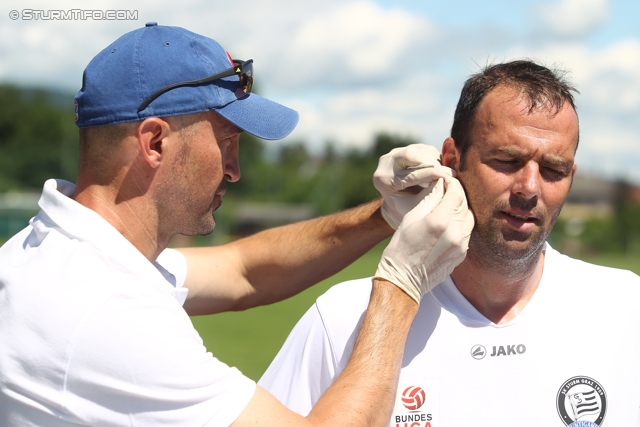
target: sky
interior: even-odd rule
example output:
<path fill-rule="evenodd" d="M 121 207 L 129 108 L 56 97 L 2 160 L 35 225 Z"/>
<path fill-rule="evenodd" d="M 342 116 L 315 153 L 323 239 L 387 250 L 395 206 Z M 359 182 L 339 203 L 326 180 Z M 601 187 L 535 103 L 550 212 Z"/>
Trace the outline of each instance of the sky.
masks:
<path fill-rule="evenodd" d="M 453 114 L 464 80 L 487 64 L 525 58 L 564 70 L 579 91 L 576 100 L 582 134 L 576 160 L 579 171 L 607 178 L 624 179 L 640 184 L 640 0 L 446 0 L 245 0 L 239 1 L 197 0 L 87 1 L 3 0 L 0 16 L 0 83 L 45 87 L 75 93 L 80 88 L 82 72 L 91 58 L 121 35 L 154 20 L 162 25 L 180 26 L 215 39 L 236 58 L 253 59 L 257 92 L 300 112 L 299 126 L 281 143 L 304 142 L 312 151 L 319 152 L 329 140 L 335 147 L 368 147 L 377 132 L 387 132 L 439 147 L 449 134 Z M 36 19 L 39 13 L 48 17 L 55 6 L 55 10 L 129 11 L 129 19 L 103 20 L 93 18 L 66 20 Z"/>

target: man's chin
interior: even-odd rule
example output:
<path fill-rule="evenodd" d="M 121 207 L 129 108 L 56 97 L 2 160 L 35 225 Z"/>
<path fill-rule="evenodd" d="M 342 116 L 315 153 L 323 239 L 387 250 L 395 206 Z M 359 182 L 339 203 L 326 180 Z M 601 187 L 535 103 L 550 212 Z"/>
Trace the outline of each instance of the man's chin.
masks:
<path fill-rule="evenodd" d="M 212 213 L 207 216 L 201 221 L 197 224 L 193 224 L 193 226 L 188 229 L 183 231 L 179 233 L 185 236 L 206 236 L 210 234 L 214 231 L 216 223 L 215 219 Z"/>
<path fill-rule="evenodd" d="M 544 244 L 546 237 L 540 233 L 526 233 L 509 231 L 509 233 L 497 233 L 487 236 L 472 234 L 468 249 L 479 257 L 487 259 L 491 258 L 504 261 L 523 261 L 528 259 L 537 254 Z"/>
<path fill-rule="evenodd" d="M 506 241 L 503 245 L 504 249 L 502 251 L 511 254 L 511 259 L 519 259 L 526 258 L 531 255 L 535 253 L 541 246 L 540 242 L 534 241 Z"/>
<path fill-rule="evenodd" d="M 212 222 L 209 222 L 204 226 L 202 230 L 198 235 L 202 236 L 206 236 L 211 234 L 214 231 L 216 224 L 215 218 L 212 213 L 210 218 Z"/>
<path fill-rule="evenodd" d="M 523 239 L 519 235 L 517 239 L 511 239 L 505 238 L 502 244 L 503 249 L 502 252 L 503 258 L 514 260 L 525 260 L 537 255 L 544 245 L 546 240 L 545 236 L 537 233 L 537 234 L 527 236 L 527 238 Z"/>

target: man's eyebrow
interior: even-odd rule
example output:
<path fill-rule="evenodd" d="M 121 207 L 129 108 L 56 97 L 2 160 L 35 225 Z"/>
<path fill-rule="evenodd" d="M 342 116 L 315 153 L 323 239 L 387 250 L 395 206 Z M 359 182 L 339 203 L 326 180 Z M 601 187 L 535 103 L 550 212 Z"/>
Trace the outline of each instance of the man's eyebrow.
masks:
<path fill-rule="evenodd" d="M 573 165 L 573 160 L 569 160 L 555 155 L 545 154 L 547 155 L 543 155 L 542 162 L 546 165 L 552 166 L 566 171 L 570 170 Z"/>
<path fill-rule="evenodd" d="M 497 147 L 493 148 L 488 151 L 488 154 L 492 155 L 501 154 L 516 157 L 524 155 L 526 155 L 526 152 L 517 148 L 513 146 L 503 146 L 501 147 Z"/>

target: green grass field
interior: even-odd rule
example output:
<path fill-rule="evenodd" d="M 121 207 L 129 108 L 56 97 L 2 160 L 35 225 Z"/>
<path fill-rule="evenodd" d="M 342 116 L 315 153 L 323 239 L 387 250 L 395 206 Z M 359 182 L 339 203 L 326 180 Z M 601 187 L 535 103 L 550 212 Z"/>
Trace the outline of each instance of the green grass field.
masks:
<path fill-rule="evenodd" d="M 219 359 L 232 366 L 239 368 L 244 374 L 257 381 L 275 356 L 293 327 L 299 319 L 312 305 L 317 297 L 324 293 L 330 286 L 344 281 L 373 275 L 386 241 L 364 255 L 354 263 L 342 271 L 294 297 L 278 303 L 241 312 L 225 313 L 208 316 L 191 317 L 194 325 L 203 339 L 206 347 Z"/>
<path fill-rule="evenodd" d="M 235 313 L 227 313 L 210 316 L 192 317 L 193 322 L 203 339 L 206 347 L 219 359 L 232 366 L 236 366 L 246 375 L 253 379 L 258 380 L 276 354 L 296 322 L 314 302 L 316 298 L 334 284 L 347 280 L 374 275 L 384 244 L 378 246 L 341 272 L 289 300 L 268 306 Z M 604 255 L 585 259 L 593 263 L 628 269 L 640 274 L 640 254 L 625 256 Z"/>

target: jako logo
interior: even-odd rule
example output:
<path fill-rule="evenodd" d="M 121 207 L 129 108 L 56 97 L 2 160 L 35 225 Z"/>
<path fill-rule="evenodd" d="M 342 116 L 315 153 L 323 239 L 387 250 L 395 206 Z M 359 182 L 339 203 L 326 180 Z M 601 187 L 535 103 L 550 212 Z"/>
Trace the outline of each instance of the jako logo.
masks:
<path fill-rule="evenodd" d="M 483 359 L 486 355 L 486 350 L 484 346 L 480 345 L 474 345 L 471 350 L 471 354 L 474 359 L 479 360 Z"/>
<path fill-rule="evenodd" d="M 420 408 L 425 402 L 426 397 L 424 390 L 419 387 L 415 386 L 411 386 L 404 390 L 402 394 L 402 400 L 403 404 L 407 409 L 412 410 L 416 410 Z"/>

